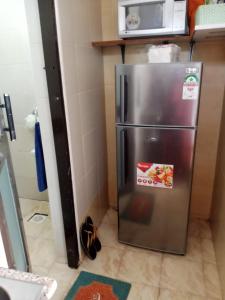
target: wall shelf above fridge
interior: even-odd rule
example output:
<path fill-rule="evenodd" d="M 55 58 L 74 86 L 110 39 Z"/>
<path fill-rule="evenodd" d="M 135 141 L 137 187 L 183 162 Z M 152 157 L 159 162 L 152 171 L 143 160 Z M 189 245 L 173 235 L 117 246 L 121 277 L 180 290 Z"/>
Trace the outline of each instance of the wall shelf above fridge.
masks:
<path fill-rule="evenodd" d="M 172 43 L 189 42 L 190 44 L 192 39 L 190 35 L 178 35 L 176 36 L 155 37 L 142 38 L 132 39 L 121 39 L 115 40 L 97 41 L 93 41 L 92 44 L 93 47 L 103 47 L 101 48 L 119 46 L 121 50 L 122 60 L 123 64 L 125 61 L 125 52 L 126 46 L 134 46 L 141 45 L 154 44 L 165 43 L 163 44 Z"/>
<path fill-rule="evenodd" d="M 159 44 L 178 43 L 182 43 L 182 42 L 190 44 L 190 57 L 192 54 L 193 45 L 197 42 L 206 41 L 211 41 L 221 39 L 225 39 L 225 28 L 224 24 L 218 24 L 212 25 L 199 25 L 195 27 L 195 32 L 191 35 L 183 35 L 159 37 L 149 37 L 145 38 L 127 39 L 110 40 L 100 41 L 93 41 L 92 44 L 93 47 L 100 47 L 102 48 L 119 46 L 121 50 L 122 60 L 123 64 L 125 61 L 125 50 L 127 46 L 134 46 L 152 44 Z"/>
<path fill-rule="evenodd" d="M 173 36 L 157 37 L 140 38 L 134 39 L 123 39 L 114 40 L 98 41 L 93 41 L 92 44 L 95 47 L 104 47 L 123 46 L 127 46 L 142 45 L 156 43 L 163 43 L 182 42 L 189 42 L 191 41 L 191 37 L 190 35 L 186 35 L 182 36 L 181 35 L 177 36 Z"/>

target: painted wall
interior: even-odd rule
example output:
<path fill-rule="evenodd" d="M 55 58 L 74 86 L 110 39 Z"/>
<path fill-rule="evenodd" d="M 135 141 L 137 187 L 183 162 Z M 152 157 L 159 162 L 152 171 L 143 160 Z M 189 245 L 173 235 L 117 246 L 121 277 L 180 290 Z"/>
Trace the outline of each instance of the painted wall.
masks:
<path fill-rule="evenodd" d="M 216 42 L 209 42 L 199 43 L 195 45 L 193 56 L 193 61 L 202 61 L 204 65 L 201 104 L 199 118 L 199 126 L 197 142 L 193 183 L 192 204 L 192 216 L 208 219 L 210 214 L 212 199 L 213 185 L 215 172 L 221 114 L 221 109 L 223 101 L 223 93 L 225 78 L 224 66 L 225 66 L 225 41 L 218 41 Z M 112 47 L 103 49 L 104 59 L 105 97 L 107 135 L 108 182 L 109 200 L 111 206 L 116 207 L 117 203 L 116 164 L 115 117 L 115 76 L 114 72 L 115 64 L 121 63 L 121 59 L 119 47 Z M 102 10 L 102 16 L 103 40 L 118 39 L 117 30 L 117 0 L 101 0 Z M 133 46 L 126 49 L 126 63 L 147 63 L 146 46 Z M 182 48 L 181 61 L 189 61 L 189 51 L 188 44 L 178 44 Z"/>
<path fill-rule="evenodd" d="M 221 281 L 221 285 L 223 294 L 223 300 L 225 297 L 225 173 L 224 169 L 225 163 L 225 104 L 223 110 L 222 127 L 221 125 L 220 141 L 219 145 L 218 158 L 216 172 L 216 177 L 214 191 L 213 199 L 212 220 L 212 229 L 214 241 L 215 253 L 216 251 L 217 264 Z"/>
<path fill-rule="evenodd" d="M 0 36 L 1 40 L 0 47 L 0 93 L 1 101 L 3 101 L 3 93 L 8 93 L 11 97 L 12 109 L 13 111 L 17 138 L 16 142 L 10 143 L 10 147 L 15 174 L 18 191 L 21 198 L 41 200 L 48 200 L 47 192 L 39 193 L 37 186 L 35 160 L 32 150 L 34 149 L 34 132 L 26 128 L 25 123 L 25 117 L 32 112 L 37 105 L 34 90 L 32 69 L 30 51 L 24 5 L 24 1 L 9 0 L 8 1 L 0 0 Z M 11 13 L 10 17 L 8 14 L 9 10 Z"/>
<path fill-rule="evenodd" d="M 85 0 L 69 1 L 55 0 L 57 27 L 58 31 L 60 55 L 66 115 L 67 121 L 72 171 L 74 198 L 76 210 L 77 231 L 86 214 L 90 214 L 98 226 L 107 208 L 107 191 L 106 144 L 105 121 L 104 86 L 103 75 L 103 62 L 101 50 L 93 48 L 90 41 L 102 39 L 101 16 L 101 11 L 100 0 Z"/>

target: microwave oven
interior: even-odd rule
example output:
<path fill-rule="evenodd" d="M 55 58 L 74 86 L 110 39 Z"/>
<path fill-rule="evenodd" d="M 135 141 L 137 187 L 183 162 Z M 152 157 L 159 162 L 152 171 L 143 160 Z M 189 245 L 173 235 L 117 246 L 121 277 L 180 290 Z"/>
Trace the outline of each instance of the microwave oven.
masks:
<path fill-rule="evenodd" d="M 188 33 L 187 18 L 187 0 L 118 0 L 118 11 L 119 31 L 119 35 L 121 38 L 125 38 L 143 36 L 154 36 L 167 35 L 186 34 Z"/>

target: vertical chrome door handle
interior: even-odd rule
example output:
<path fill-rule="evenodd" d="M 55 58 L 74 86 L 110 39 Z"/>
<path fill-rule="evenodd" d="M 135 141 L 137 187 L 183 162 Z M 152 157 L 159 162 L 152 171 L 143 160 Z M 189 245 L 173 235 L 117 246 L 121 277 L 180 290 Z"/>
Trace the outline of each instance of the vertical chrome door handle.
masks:
<path fill-rule="evenodd" d="M 121 75 L 120 78 L 120 109 L 121 107 L 120 114 L 120 122 L 122 123 L 126 122 L 127 118 L 127 109 L 128 91 L 128 86 L 127 75 Z"/>
<path fill-rule="evenodd" d="M 13 116 L 11 105 L 10 95 L 4 94 L 4 104 L 1 104 L 0 106 L 1 108 L 5 108 L 6 110 L 7 119 L 8 123 L 8 127 L 3 130 L 9 132 L 10 138 L 11 142 L 12 141 L 16 140 L 16 135 Z"/>
<path fill-rule="evenodd" d="M 123 129 L 120 133 L 120 163 L 121 175 L 120 173 L 121 179 L 121 186 L 123 187 L 125 183 L 125 133 Z"/>
<path fill-rule="evenodd" d="M 127 145 L 127 133 L 126 129 L 122 129 L 122 131 L 120 133 L 120 163 L 121 175 L 120 173 L 121 179 L 121 186 L 124 186 L 126 184 L 127 180 Z"/>

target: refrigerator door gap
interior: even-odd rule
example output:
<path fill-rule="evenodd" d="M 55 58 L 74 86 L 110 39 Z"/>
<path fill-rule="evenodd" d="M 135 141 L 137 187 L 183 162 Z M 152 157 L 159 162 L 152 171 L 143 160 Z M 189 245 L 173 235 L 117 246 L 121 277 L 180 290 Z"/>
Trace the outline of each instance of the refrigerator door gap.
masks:
<path fill-rule="evenodd" d="M 192 129 L 197 130 L 197 127 L 183 126 L 171 126 L 155 125 L 151 125 L 131 124 L 121 123 L 117 123 L 116 126 L 131 127 L 148 128 L 154 128 L 171 129 Z"/>

